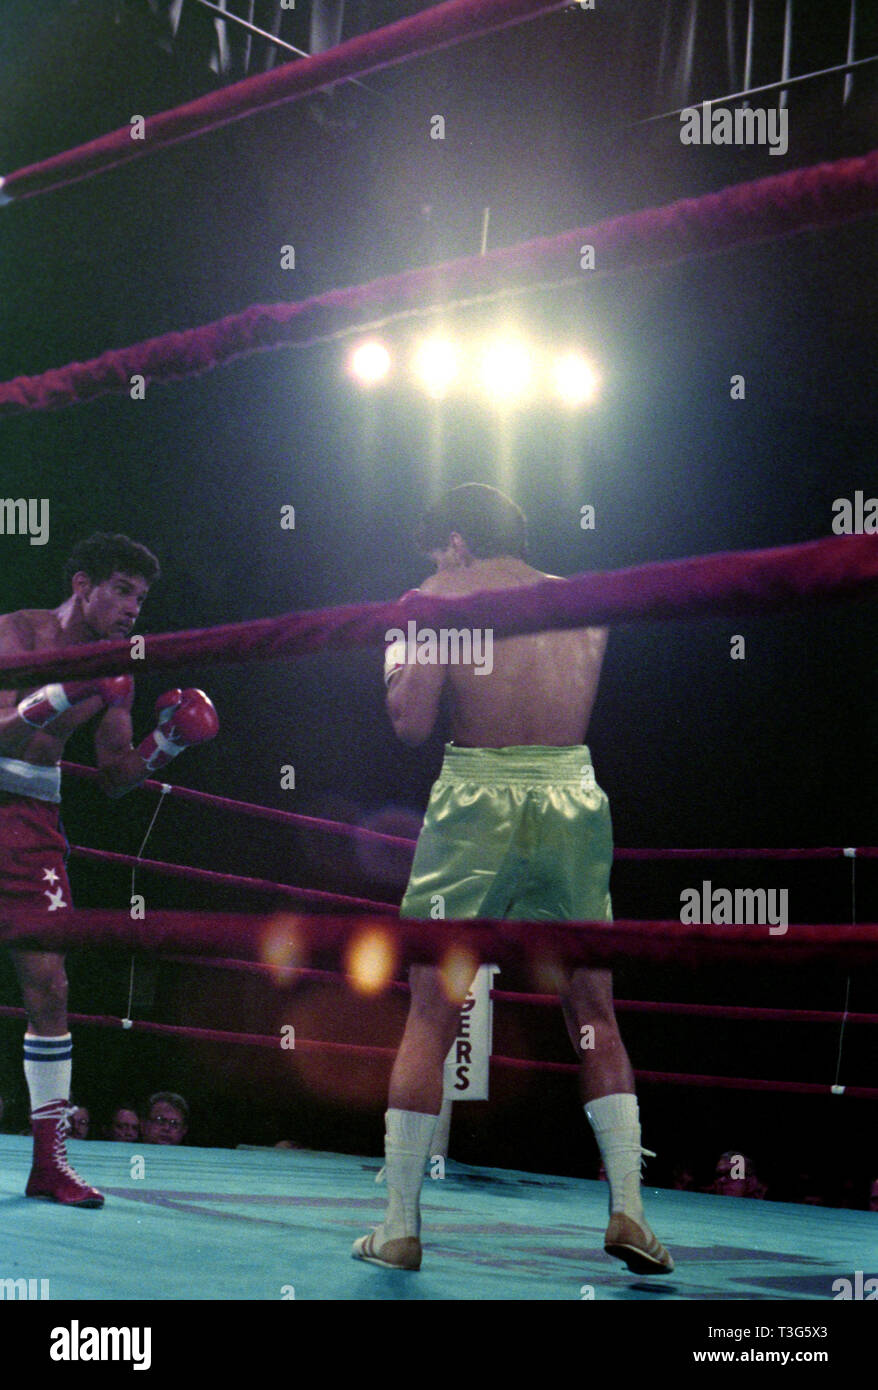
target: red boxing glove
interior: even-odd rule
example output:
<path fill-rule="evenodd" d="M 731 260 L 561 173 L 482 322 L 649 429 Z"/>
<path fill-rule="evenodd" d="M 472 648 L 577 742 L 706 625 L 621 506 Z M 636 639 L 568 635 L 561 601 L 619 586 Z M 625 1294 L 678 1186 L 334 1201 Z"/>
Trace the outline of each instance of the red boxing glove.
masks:
<path fill-rule="evenodd" d="M 63 684 L 50 684 L 35 691 L 20 702 L 17 707 L 18 715 L 27 723 L 36 728 L 44 728 L 69 709 L 93 696 L 100 696 L 106 707 L 116 707 L 125 705 L 131 697 L 134 687 L 133 679 L 127 675 L 79 681 L 70 681 Z"/>
<path fill-rule="evenodd" d="M 144 759 L 149 772 L 163 767 L 186 748 L 208 741 L 218 733 L 219 723 L 215 707 L 203 691 L 196 689 L 174 689 L 159 697 L 155 707 L 158 717 L 158 726 L 139 746 L 136 751 Z"/>

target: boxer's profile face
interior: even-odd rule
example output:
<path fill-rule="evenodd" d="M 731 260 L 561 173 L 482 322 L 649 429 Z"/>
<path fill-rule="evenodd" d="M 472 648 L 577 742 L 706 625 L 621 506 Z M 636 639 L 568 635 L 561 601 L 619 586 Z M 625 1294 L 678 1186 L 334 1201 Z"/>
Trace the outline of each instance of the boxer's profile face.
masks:
<path fill-rule="evenodd" d="M 123 638 L 132 631 L 150 586 L 142 577 L 115 571 L 110 577 L 97 583 L 81 572 L 73 576 L 73 588 L 79 599 L 83 620 L 97 640 Z"/>

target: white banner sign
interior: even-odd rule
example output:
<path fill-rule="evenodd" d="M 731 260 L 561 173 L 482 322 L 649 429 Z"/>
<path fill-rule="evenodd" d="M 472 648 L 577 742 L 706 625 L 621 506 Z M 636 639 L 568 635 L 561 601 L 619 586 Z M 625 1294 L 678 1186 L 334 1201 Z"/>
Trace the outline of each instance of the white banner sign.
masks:
<path fill-rule="evenodd" d="M 494 974 L 499 972 L 499 967 L 489 964 L 480 966 L 462 1008 L 458 1033 L 445 1061 L 444 1072 L 444 1098 L 448 1100 L 486 1100 L 489 1096 L 489 1061 L 492 1045 L 493 1019 L 493 1005 L 490 996 Z"/>

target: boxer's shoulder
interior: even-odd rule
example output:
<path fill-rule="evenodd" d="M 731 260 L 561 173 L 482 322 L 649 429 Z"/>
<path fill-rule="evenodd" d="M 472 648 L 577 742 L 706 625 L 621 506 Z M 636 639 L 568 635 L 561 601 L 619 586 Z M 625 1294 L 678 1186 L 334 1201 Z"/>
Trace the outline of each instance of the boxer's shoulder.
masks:
<path fill-rule="evenodd" d="M 460 592 L 459 580 L 455 583 L 455 576 L 453 572 L 440 571 L 427 577 L 421 582 L 418 592 L 430 596 L 443 596 Z"/>
<path fill-rule="evenodd" d="M 60 620 L 54 610 L 24 609 L 0 616 L 0 642 L 6 651 L 20 650 L 29 651 L 58 644 L 61 636 Z"/>

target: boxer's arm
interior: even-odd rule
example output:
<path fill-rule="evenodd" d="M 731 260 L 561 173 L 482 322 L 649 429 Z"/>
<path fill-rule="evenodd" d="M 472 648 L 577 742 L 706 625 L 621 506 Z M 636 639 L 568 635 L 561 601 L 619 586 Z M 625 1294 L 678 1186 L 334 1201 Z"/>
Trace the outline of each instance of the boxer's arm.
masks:
<path fill-rule="evenodd" d="M 17 710 L 19 694 L 16 690 L 0 690 L 0 755 L 11 757 L 19 756 L 33 736 L 35 730 L 21 718 Z M 27 657 L 34 649 L 33 634 L 26 622 L 17 613 L 0 617 L 0 657 Z"/>
<path fill-rule="evenodd" d="M 407 661 L 391 675 L 386 672 L 387 688 L 387 709 L 397 737 L 409 746 L 417 746 L 427 739 L 435 726 L 446 669 L 442 664 L 422 665 Z M 402 601 L 415 593 L 436 594 L 444 593 L 444 586 L 439 576 L 433 574 L 423 581 L 419 590 L 409 591 Z"/>
<path fill-rule="evenodd" d="M 438 663 L 433 665 L 406 665 L 391 677 L 387 693 L 387 709 L 397 737 L 409 746 L 416 746 L 427 740 L 435 725 L 446 667 Z"/>
<path fill-rule="evenodd" d="M 132 747 L 133 729 L 131 716 L 134 694 L 133 689 L 122 705 L 107 709 L 95 730 L 94 741 L 101 788 L 109 796 L 114 799 L 139 786 L 149 775 L 143 759 Z"/>

